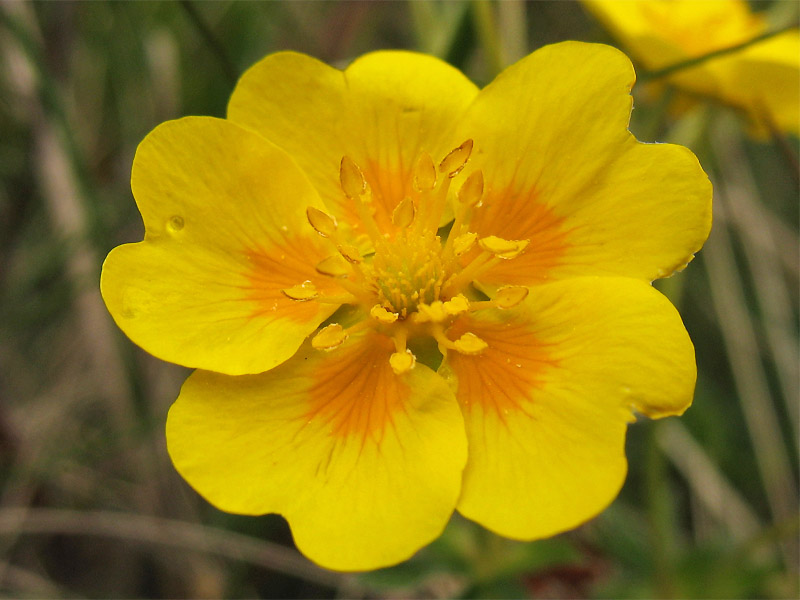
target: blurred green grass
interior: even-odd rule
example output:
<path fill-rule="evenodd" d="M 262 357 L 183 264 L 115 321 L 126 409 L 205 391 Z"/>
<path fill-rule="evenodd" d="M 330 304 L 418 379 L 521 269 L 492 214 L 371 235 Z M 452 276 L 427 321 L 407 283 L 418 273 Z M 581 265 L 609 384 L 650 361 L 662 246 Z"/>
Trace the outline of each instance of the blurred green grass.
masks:
<path fill-rule="evenodd" d="M 695 403 L 683 418 L 633 424 L 628 436 L 629 478 L 618 500 L 596 520 L 557 538 L 527 544 L 500 539 L 455 516 L 442 538 L 407 563 L 360 577 L 322 572 L 294 553 L 288 528 L 280 517 L 246 518 L 219 513 L 200 500 L 171 468 L 164 446 L 163 419 L 187 371 L 152 359 L 126 340 L 106 315 L 97 287 L 101 260 L 116 244 L 141 239 L 143 229 L 129 189 L 130 164 L 137 144 L 158 122 L 189 114 L 223 116 L 234 76 L 271 51 L 294 48 L 341 67 L 363 52 L 379 48 L 409 48 L 438 54 L 484 85 L 505 65 L 544 44 L 570 39 L 614 43 L 574 2 L 273 2 L 269 3 L 7 2 L 0 4 L 0 493 L 0 593 L 8 597 L 368 597 L 790 598 L 798 596 L 798 247 L 798 139 L 751 141 L 738 117 L 722 107 L 704 105 L 676 121 L 637 89 L 631 129 L 642 141 L 672 141 L 692 147 L 715 184 L 715 225 L 710 241 L 686 271 L 658 285 L 678 304 L 697 349 L 699 377 Z M 797 23 L 797 4 L 775 1 L 757 5 Z"/>

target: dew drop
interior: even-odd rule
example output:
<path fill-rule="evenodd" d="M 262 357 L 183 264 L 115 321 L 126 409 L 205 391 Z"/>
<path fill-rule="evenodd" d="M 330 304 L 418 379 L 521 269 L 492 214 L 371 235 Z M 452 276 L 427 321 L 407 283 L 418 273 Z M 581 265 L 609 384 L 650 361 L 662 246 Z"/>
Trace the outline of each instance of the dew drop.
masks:
<path fill-rule="evenodd" d="M 183 217 L 176 215 L 170 217 L 166 226 L 168 233 L 175 234 L 181 231 L 184 227 L 185 223 Z"/>

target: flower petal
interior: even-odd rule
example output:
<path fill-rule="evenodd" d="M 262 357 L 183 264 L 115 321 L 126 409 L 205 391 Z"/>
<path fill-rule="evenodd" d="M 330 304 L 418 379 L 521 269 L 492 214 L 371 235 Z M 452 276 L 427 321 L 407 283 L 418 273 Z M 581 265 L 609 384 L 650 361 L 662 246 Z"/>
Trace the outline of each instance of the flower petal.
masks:
<path fill-rule="evenodd" d="M 800 31 L 792 30 L 754 45 L 730 57 L 732 75 L 728 86 L 724 91 L 725 97 L 730 102 L 748 110 L 758 125 L 766 118 L 770 119 L 780 130 L 787 131 L 795 135 L 800 135 Z"/>
<path fill-rule="evenodd" d="M 311 279 L 322 293 L 335 291 L 334 283 L 315 272 L 314 265 L 336 249 L 327 247 L 306 221 L 305 207 L 322 205 L 314 190 L 285 153 L 257 135 L 224 120 L 209 118 L 187 118 L 159 125 L 139 146 L 133 166 L 132 188 L 145 224 L 145 241 L 114 248 L 105 261 L 100 285 L 107 307 L 121 329 L 137 344 L 161 359 L 191 367 L 203 368 L 230 374 L 257 373 L 271 368 L 293 355 L 305 337 L 335 310 L 336 305 L 293 301 L 280 291 Z"/>
<path fill-rule="evenodd" d="M 478 312 L 457 322 L 447 334 L 452 340 L 469 330 L 489 345 L 478 357 L 449 352 L 441 372 L 452 381 L 464 414 L 469 444 L 469 456 L 458 511 L 503 536 L 519 539 L 541 538 L 576 526 L 599 512 L 615 498 L 626 473 L 624 442 L 626 426 L 635 410 L 653 418 L 682 413 L 691 403 L 696 373 L 693 348 L 676 310 L 665 298 L 647 284 L 629 278 L 575 278 L 536 287 L 518 310 Z"/>
<path fill-rule="evenodd" d="M 412 173 L 421 152 L 426 150 L 436 161 L 465 140 L 453 137 L 455 124 L 478 89 L 455 68 L 433 57 L 402 51 L 382 51 L 368 54 L 356 60 L 343 72 L 302 54 L 284 52 L 270 55 L 249 69 L 241 78 L 228 104 L 228 118 L 257 131 L 290 153 L 308 175 L 329 209 L 338 217 L 350 223 L 358 221 L 354 203 L 346 199 L 339 185 L 339 168 L 342 157 L 346 154 L 361 168 L 372 190 L 376 221 L 382 230 L 389 231 L 392 211 L 398 203 L 411 193 Z"/>
<path fill-rule="evenodd" d="M 640 144 L 627 130 L 631 107 L 630 89 L 635 76 L 628 58 L 610 46 L 567 42 L 542 48 L 501 73 L 494 82 L 481 91 L 464 122 L 473 135 L 479 154 L 474 166 L 483 168 L 488 188 L 481 208 L 476 209 L 470 228 L 480 235 L 496 235 L 505 239 L 528 239 L 532 242 L 521 257 L 504 262 L 481 277 L 485 284 L 532 284 L 549 279 L 596 274 L 623 275 L 652 281 L 686 265 L 708 235 L 711 217 L 711 185 L 692 152 L 682 147 L 664 144 Z"/>
<path fill-rule="evenodd" d="M 177 469 L 198 492 L 223 511 L 255 515 L 277 511 L 289 520 L 298 549 L 324 567 L 341 570 L 373 569 L 402 561 L 440 534 L 456 505 L 467 451 L 461 415 L 448 385 L 430 369 L 419 364 L 404 376 L 394 375 L 388 361 L 395 348 L 389 339 L 370 331 L 354 336 L 331 353 L 304 348 L 292 360 L 265 374 L 232 378 L 199 370 L 189 378 L 169 414 L 167 426 L 168 450 Z"/>

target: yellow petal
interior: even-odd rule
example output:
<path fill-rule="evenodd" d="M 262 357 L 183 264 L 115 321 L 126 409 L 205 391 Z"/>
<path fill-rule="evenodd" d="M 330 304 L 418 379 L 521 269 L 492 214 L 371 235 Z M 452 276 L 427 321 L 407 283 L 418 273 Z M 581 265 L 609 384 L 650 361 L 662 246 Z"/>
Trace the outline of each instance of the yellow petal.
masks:
<path fill-rule="evenodd" d="M 319 275 L 313 267 L 331 251 L 307 222 L 304 208 L 321 204 L 314 190 L 285 153 L 253 133 L 224 120 L 192 117 L 161 124 L 140 144 L 133 164 L 132 189 L 145 224 L 145 241 L 114 248 L 103 266 L 101 289 L 107 307 L 121 329 L 136 343 L 162 360 L 232 374 L 263 372 L 288 359 L 305 339 L 337 306 L 291 300 L 282 291 L 311 280 L 321 293 L 334 289 L 329 279 Z"/>
<path fill-rule="evenodd" d="M 574 527 L 601 512 L 614 499 L 625 477 L 624 436 L 633 411 L 657 417 L 682 413 L 691 402 L 695 380 L 694 350 L 675 308 L 648 284 L 630 278 L 579 278 L 538 286 L 517 309 L 483 311 L 462 317 L 447 333 L 452 340 L 469 330 L 489 344 L 478 357 L 449 352 L 441 372 L 452 381 L 465 418 L 469 447 L 469 459 L 458 509 L 464 515 L 505 536 L 520 539 L 542 538 Z"/>
<path fill-rule="evenodd" d="M 168 451 L 177 469 L 200 494 L 223 511 L 254 515 L 276 512 L 288 518 L 297 547 L 310 559 L 327 568 L 342 570 L 370 570 L 402 561 L 440 534 L 456 505 L 466 456 L 466 443 L 460 411 L 447 384 L 430 369 L 418 364 L 401 376 L 395 375 L 389 361 L 396 348 L 388 338 L 363 331 L 329 354 L 304 347 L 296 357 L 272 371 L 257 376 L 229 377 L 197 370 L 188 380 L 170 411 L 167 424 Z"/>
<path fill-rule="evenodd" d="M 416 197 L 413 182 L 414 169 L 423 151 L 438 161 L 465 140 L 453 136 L 453 128 L 478 89 L 456 69 L 433 57 L 401 51 L 383 51 L 368 54 L 358 59 L 343 72 L 302 54 L 287 52 L 270 55 L 248 70 L 241 78 L 228 104 L 228 118 L 257 131 L 289 152 L 308 175 L 332 214 L 342 221 L 356 223 L 355 204 L 344 196 L 339 179 L 339 166 L 343 156 L 348 156 L 360 167 L 371 190 L 376 222 L 384 230 L 390 230 L 392 210 L 406 197 Z"/>
<path fill-rule="evenodd" d="M 711 185 L 693 154 L 683 147 L 664 144 L 639 144 L 627 130 L 631 107 L 630 89 L 635 78 L 629 59 L 609 46 L 567 42 L 542 48 L 501 73 L 494 82 L 481 91 L 464 124 L 483 153 L 481 166 L 489 188 L 480 207 L 476 207 L 470 230 L 484 236 L 531 240 L 522 256 L 498 265 L 480 278 L 487 283 L 525 285 L 557 278 L 603 273 L 653 280 L 684 266 L 707 238 L 711 217 Z"/>
<path fill-rule="evenodd" d="M 727 100 L 746 109 L 758 128 L 765 130 L 765 120 L 770 120 L 778 129 L 800 136 L 800 31 L 792 30 L 754 45 L 735 55 L 735 61 L 731 60 L 731 77 L 723 92 Z"/>

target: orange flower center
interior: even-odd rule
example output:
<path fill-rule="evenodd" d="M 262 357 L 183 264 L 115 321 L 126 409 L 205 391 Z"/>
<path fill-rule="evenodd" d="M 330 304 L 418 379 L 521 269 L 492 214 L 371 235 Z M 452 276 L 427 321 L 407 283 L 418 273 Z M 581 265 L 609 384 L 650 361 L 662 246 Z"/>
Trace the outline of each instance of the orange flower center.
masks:
<path fill-rule="evenodd" d="M 474 280 L 500 261 L 516 258 L 526 249 L 529 240 L 507 240 L 493 236 L 480 238 L 468 229 L 473 210 L 483 200 L 484 184 L 482 171 L 474 171 L 462 182 L 453 205 L 454 218 L 445 238 L 439 233 L 447 206 L 451 183 L 463 170 L 472 153 L 473 141 L 468 140 L 442 159 L 438 167 L 427 153 L 420 157 L 415 168 L 413 185 L 416 195 L 398 200 L 391 217 L 394 233 L 382 232 L 377 226 L 371 205 L 371 192 L 359 167 L 348 157 L 343 157 L 340 168 L 340 183 L 345 196 L 356 205 L 361 225 L 375 251 L 361 255 L 359 240 L 346 239 L 335 218 L 316 208 L 306 210 L 309 222 L 319 235 L 329 240 L 337 252 L 319 263 L 315 268 L 319 273 L 336 279 L 342 288 L 342 295 L 323 297 L 309 281 L 281 291 L 292 300 L 327 302 L 360 306 L 365 317 L 355 325 L 345 328 L 336 322 L 322 328 L 312 340 L 312 345 L 319 350 L 335 350 L 355 331 L 371 327 L 393 339 L 396 351 L 390 358 L 391 367 L 400 375 L 414 367 L 417 358 L 407 349 L 407 340 L 427 335 L 435 339 L 441 352 L 454 351 L 465 354 L 480 354 L 487 346 L 486 342 L 467 331 L 454 341 L 445 334 L 459 315 L 487 308 L 511 308 L 524 300 L 529 290 L 521 286 L 501 287 L 492 299 L 486 300 L 472 285 Z M 470 252 L 477 245 L 481 252 Z"/>

